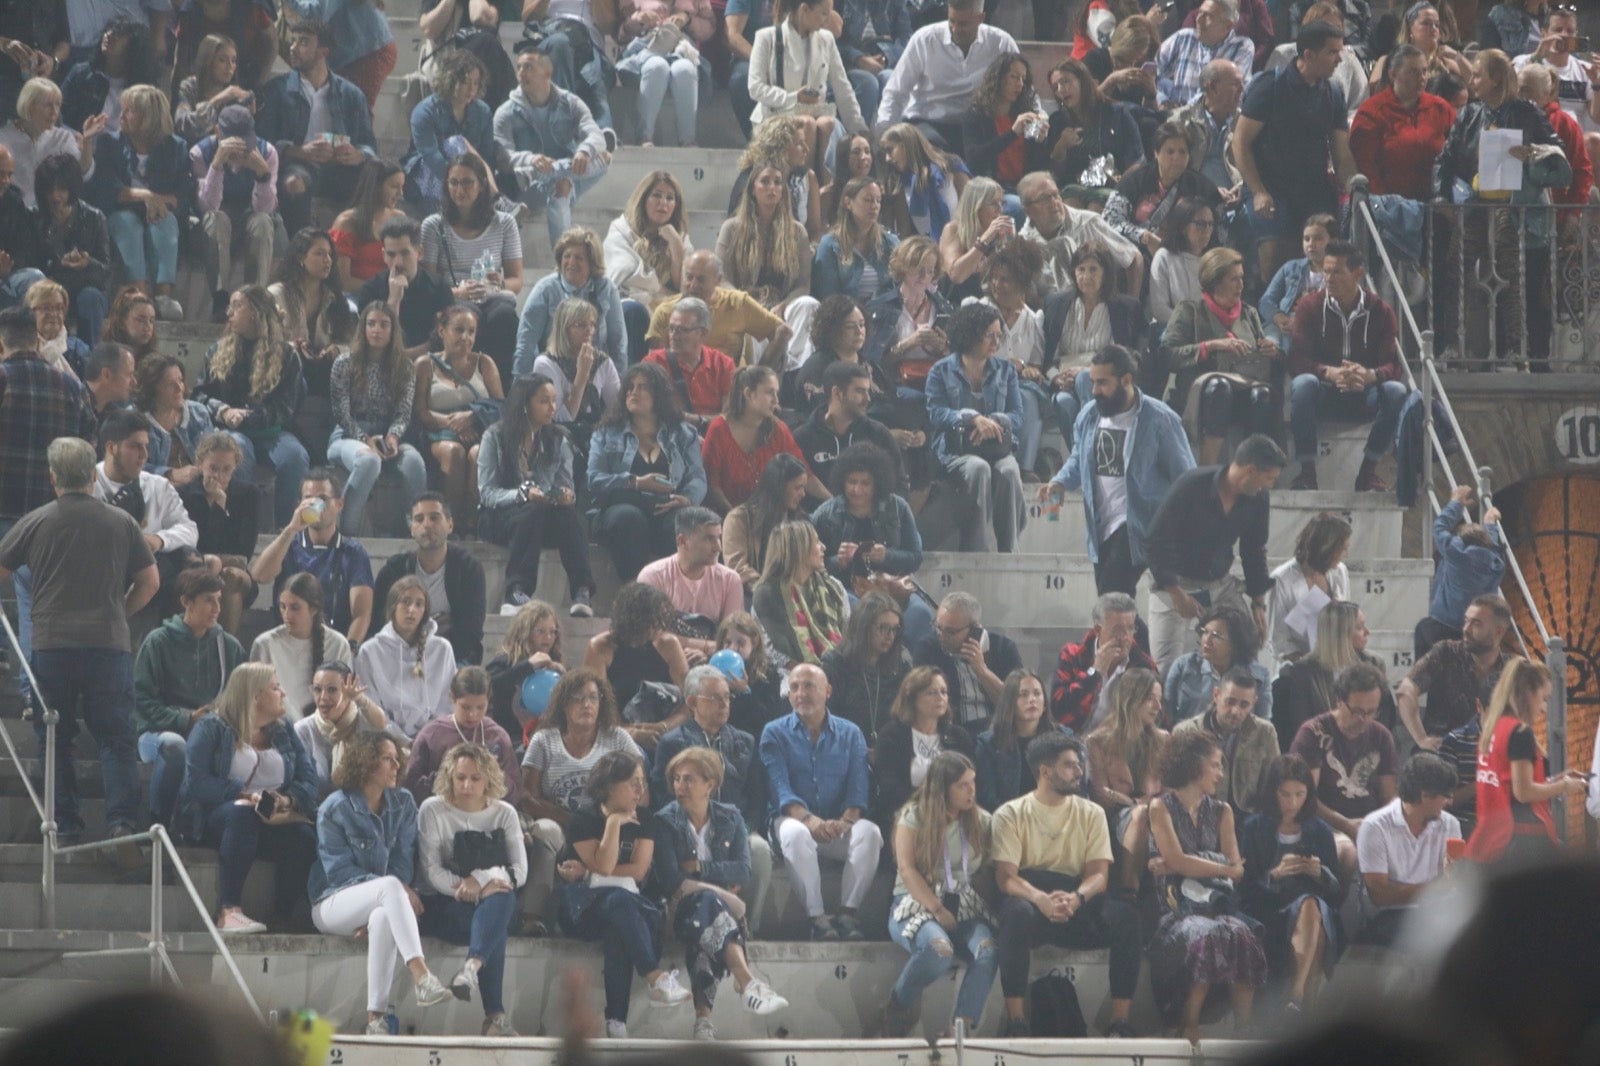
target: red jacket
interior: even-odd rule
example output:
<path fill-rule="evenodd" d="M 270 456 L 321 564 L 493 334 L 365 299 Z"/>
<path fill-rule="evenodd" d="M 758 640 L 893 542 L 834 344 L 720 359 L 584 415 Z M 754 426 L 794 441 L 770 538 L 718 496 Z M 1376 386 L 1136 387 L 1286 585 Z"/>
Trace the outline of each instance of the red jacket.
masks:
<path fill-rule="evenodd" d="M 1566 155 L 1572 170 L 1573 180 L 1566 189 L 1551 190 L 1552 201 L 1557 204 L 1578 205 L 1586 204 L 1594 181 L 1593 165 L 1585 143 L 1585 135 L 1580 123 L 1553 100 L 1545 106 L 1545 111 Z"/>
<path fill-rule="evenodd" d="M 1404 108 L 1390 87 L 1360 104 L 1350 124 L 1349 145 L 1358 170 L 1368 178 L 1372 194 L 1393 194 L 1424 202 L 1432 200 L 1433 164 L 1440 153 L 1456 116 L 1455 109 L 1443 98 L 1423 92 L 1415 111 Z"/>
<path fill-rule="evenodd" d="M 1287 368 L 1291 376 L 1308 373 L 1324 380 L 1328 369 L 1349 360 L 1376 371 L 1379 382 L 1404 379 L 1398 356 L 1396 316 L 1384 301 L 1371 291 L 1363 288 L 1361 305 L 1347 321 L 1322 289 L 1307 293 L 1295 306 Z"/>
<path fill-rule="evenodd" d="M 1067 643 L 1061 649 L 1056 674 L 1051 690 L 1050 713 L 1056 721 L 1081 736 L 1090 722 L 1103 680 L 1099 674 L 1088 674 L 1094 663 L 1096 648 L 1096 633 L 1092 629 L 1079 644 Z M 1129 653 L 1128 666 L 1156 671 L 1157 667 L 1150 655 L 1135 643 Z"/>
<path fill-rule="evenodd" d="M 1466 849 L 1466 856 L 1476 862 L 1491 863 L 1500 858 L 1514 835 L 1528 834 L 1547 838 L 1553 845 L 1558 843 L 1547 799 L 1527 805 L 1537 823 L 1518 822 L 1513 808 L 1512 765 L 1508 750 L 1512 734 L 1523 724 L 1514 716 L 1506 713 L 1497 722 L 1491 745 L 1487 751 L 1480 750 L 1477 765 L 1476 787 L 1478 823 Z M 1544 759 L 1536 754 L 1532 760 L 1533 780 L 1537 785 L 1546 781 Z"/>

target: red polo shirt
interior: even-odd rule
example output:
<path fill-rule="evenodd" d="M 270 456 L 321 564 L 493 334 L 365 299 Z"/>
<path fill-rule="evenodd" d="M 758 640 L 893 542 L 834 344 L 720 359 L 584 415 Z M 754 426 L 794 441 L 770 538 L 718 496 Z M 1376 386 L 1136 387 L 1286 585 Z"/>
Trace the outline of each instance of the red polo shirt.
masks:
<path fill-rule="evenodd" d="M 648 353 L 644 362 L 654 363 L 666 371 L 680 397 L 687 394 L 689 410 L 696 415 L 713 416 L 719 414 L 722 410 L 737 368 L 733 360 L 723 352 L 704 346 L 700 363 L 691 371 L 679 367 L 674 360 L 669 363 L 669 355 L 665 347 Z"/>
<path fill-rule="evenodd" d="M 1432 200 L 1433 164 L 1440 154 L 1456 116 L 1454 108 L 1443 98 L 1424 92 L 1414 112 L 1404 108 L 1390 87 L 1361 104 L 1350 124 L 1349 143 L 1358 171 L 1368 177 L 1370 190 L 1375 195 L 1393 194 L 1425 202 Z"/>

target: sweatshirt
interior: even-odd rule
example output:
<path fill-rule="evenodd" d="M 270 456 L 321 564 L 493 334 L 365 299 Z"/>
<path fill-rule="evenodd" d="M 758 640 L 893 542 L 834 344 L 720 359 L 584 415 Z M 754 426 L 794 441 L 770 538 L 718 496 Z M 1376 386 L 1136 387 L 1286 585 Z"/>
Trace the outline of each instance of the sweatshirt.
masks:
<path fill-rule="evenodd" d="M 1394 313 L 1381 298 L 1364 288 L 1359 290 L 1357 307 L 1347 317 L 1325 289 L 1313 291 L 1301 298 L 1293 313 L 1292 336 L 1288 358 L 1288 371 L 1291 375 L 1312 374 L 1319 379 L 1325 379 L 1329 369 L 1338 366 L 1347 359 L 1377 372 L 1377 382 L 1404 380 L 1398 357 L 1397 324 Z"/>
<path fill-rule="evenodd" d="M 198 638 L 185 623 L 181 614 L 171 616 L 144 639 L 135 661 L 136 700 L 133 719 L 136 732 L 172 732 L 187 736 L 191 723 L 190 711 L 215 703 L 233 669 L 246 659 L 240 641 L 215 625 Z"/>
<path fill-rule="evenodd" d="M 451 712 L 424 724 L 414 738 L 409 762 L 403 776 L 402 783 L 422 805 L 433 794 L 435 776 L 449 751 L 458 744 L 469 742 L 479 744 L 495 757 L 505 777 L 506 801 L 514 805 L 519 801 L 521 770 L 511 737 L 503 727 L 487 717 L 477 726 L 463 731 Z"/>
<path fill-rule="evenodd" d="M 1504 537 L 1500 525 L 1494 524 L 1486 527 L 1494 549 L 1468 544 L 1454 531 L 1466 518 L 1464 506 L 1453 499 L 1443 507 L 1434 522 L 1432 531 L 1438 562 L 1431 589 L 1430 618 L 1458 629 L 1463 625 L 1466 610 L 1476 596 L 1499 592 L 1506 565 Z"/>
<path fill-rule="evenodd" d="M 316 666 L 333 661 L 351 664 L 353 660 L 349 643 L 341 633 L 323 625 L 323 651 L 318 662 L 312 662 L 311 640 L 292 637 L 286 626 L 280 625 L 259 635 L 253 643 L 250 655 L 251 661 L 272 663 L 275 667 L 277 678 L 284 692 L 289 721 L 298 721 L 313 704 L 311 678 Z"/>
<path fill-rule="evenodd" d="M 363 644 L 356 659 L 356 673 L 372 699 L 384 709 L 392 723 L 408 738 L 415 738 L 429 720 L 451 713 L 449 687 L 456 670 L 455 656 L 449 642 L 436 635 L 437 623 L 428 618 L 423 624 L 423 645 L 420 657 L 421 676 L 418 676 L 419 656 L 417 649 L 400 638 L 391 623 Z"/>
<path fill-rule="evenodd" d="M 483 812 L 465 813 L 438 796 L 431 796 L 422 803 L 418 816 L 417 858 L 420 869 L 419 886 L 452 899 L 461 879 L 447 869 L 457 833 L 467 830 L 489 833 L 497 829 L 503 830 L 507 843 L 507 856 L 504 867 L 511 876 L 514 887 L 520 888 L 527 880 L 527 853 L 522 844 L 522 830 L 516 811 L 505 801 L 492 801 Z"/>

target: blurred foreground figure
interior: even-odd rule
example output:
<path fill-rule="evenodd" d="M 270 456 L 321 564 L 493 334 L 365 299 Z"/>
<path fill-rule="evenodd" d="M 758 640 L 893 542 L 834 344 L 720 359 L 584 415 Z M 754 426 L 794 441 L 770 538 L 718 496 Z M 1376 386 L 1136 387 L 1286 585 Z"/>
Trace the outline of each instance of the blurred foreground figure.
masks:
<path fill-rule="evenodd" d="M 239 1007 L 202 1001 L 170 991 L 126 991 L 83 1002 L 55 1017 L 18 1032 L 0 1044 L 0 1066 L 55 1066 L 61 1064 L 136 1066 L 296 1066 L 286 1048 L 270 1030 Z"/>

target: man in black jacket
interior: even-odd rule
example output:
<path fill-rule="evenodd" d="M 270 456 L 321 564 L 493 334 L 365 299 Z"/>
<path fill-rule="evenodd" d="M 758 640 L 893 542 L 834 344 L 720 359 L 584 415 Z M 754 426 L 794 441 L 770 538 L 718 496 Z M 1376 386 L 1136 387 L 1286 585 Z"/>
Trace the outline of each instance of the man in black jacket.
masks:
<path fill-rule="evenodd" d="M 374 604 L 386 605 L 389 590 L 401 576 L 416 575 L 426 586 L 434 620 L 438 623 L 438 634 L 451 643 L 458 665 L 481 663 L 486 599 L 485 573 L 481 564 L 467 549 L 447 541 L 453 530 L 453 519 L 448 502 L 442 494 L 430 491 L 418 495 L 410 510 L 410 530 L 418 550 L 390 556 L 376 576 L 374 584 Z"/>
<path fill-rule="evenodd" d="M 16 164 L 9 148 L 0 145 L 0 308 L 12 306 L 21 302 L 28 288 L 45 277 L 39 268 L 43 261 L 35 223 L 21 192 L 12 182 Z"/>
<path fill-rule="evenodd" d="M 935 619 L 935 633 L 915 649 L 914 664 L 934 666 L 945 674 L 953 721 L 975 734 L 987 728 L 1007 676 L 1024 664 L 1013 640 L 981 626 L 982 607 L 977 598 L 966 592 L 951 592 L 941 601 Z"/>
<path fill-rule="evenodd" d="M 877 445 L 890 457 L 895 477 L 895 492 L 905 495 L 910 489 L 899 447 L 889 429 L 867 414 L 871 401 L 871 375 L 866 363 L 839 361 L 829 365 L 822 378 L 827 397 L 826 405 L 815 408 L 810 418 L 795 431 L 794 436 L 804 458 L 820 481 L 831 486 L 833 465 L 846 448 L 858 441 Z"/>

